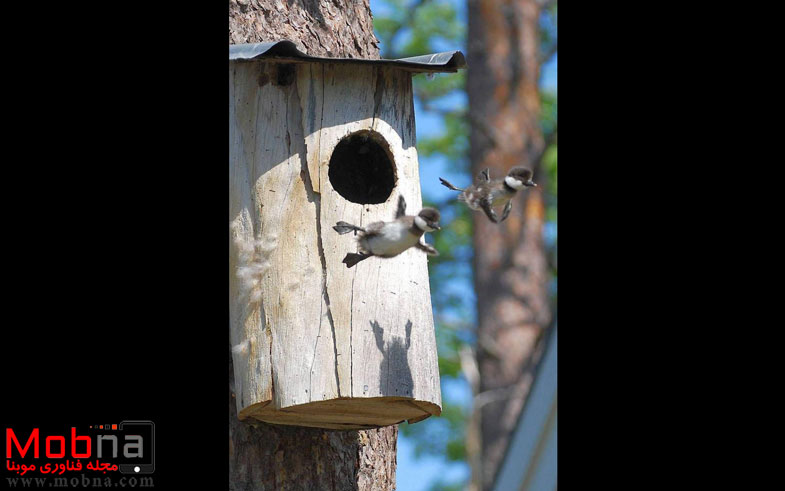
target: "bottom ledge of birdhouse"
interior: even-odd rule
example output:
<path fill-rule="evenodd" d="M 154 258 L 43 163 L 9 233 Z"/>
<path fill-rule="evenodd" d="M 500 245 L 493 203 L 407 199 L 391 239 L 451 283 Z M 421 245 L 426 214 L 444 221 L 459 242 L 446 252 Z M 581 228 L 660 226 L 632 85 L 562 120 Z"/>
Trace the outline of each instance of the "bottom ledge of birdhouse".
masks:
<path fill-rule="evenodd" d="M 324 401 L 319 401 L 278 409 L 268 401 L 249 406 L 240 411 L 238 419 L 245 420 L 250 418 L 273 424 L 303 426 L 345 430 L 356 429 L 367 429 L 387 426 L 403 422 L 415 423 L 434 415 L 439 416 L 442 410 L 438 405 L 428 402 L 398 397 L 377 397 L 375 398 L 343 398 Z"/>

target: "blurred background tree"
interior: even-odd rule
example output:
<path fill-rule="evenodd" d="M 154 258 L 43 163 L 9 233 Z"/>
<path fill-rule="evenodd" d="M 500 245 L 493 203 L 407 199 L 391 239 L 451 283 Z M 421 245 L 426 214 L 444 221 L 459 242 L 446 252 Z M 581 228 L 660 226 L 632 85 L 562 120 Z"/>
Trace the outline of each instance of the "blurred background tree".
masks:
<path fill-rule="evenodd" d="M 543 335 L 553 323 L 556 297 L 557 143 L 557 100 L 555 88 L 543 88 L 541 77 L 543 64 L 555 65 L 557 54 L 556 1 L 512 0 L 371 0 L 375 29 L 383 58 L 396 58 L 459 49 L 467 55 L 468 70 L 453 74 L 414 77 L 423 201 L 442 210 L 444 228 L 432 238 L 441 255 L 429 261 L 444 406 L 442 418 L 431 418 L 414 426 L 400 425 L 403 438 L 412 440 L 416 456 L 441 456 L 452 462 L 465 462 L 471 470 L 469 482 L 436 479 L 430 489 L 489 489 L 529 389 Z M 515 164 L 532 168 L 539 187 L 516 196 L 511 216 L 499 226 L 454 200 L 455 194 L 438 185 L 439 175 L 464 188 L 483 168 L 491 168 L 491 177 L 501 177 Z"/>

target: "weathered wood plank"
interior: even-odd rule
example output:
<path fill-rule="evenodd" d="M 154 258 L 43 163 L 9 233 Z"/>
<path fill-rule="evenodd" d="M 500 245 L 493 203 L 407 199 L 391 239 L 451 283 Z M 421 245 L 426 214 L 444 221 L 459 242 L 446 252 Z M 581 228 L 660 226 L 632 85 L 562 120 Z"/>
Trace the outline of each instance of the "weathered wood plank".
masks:
<path fill-rule="evenodd" d="M 421 408 L 406 398 L 384 397 L 375 398 L 337 399 L 331 401 L 315 402 L 299 406 L 295 406 L 280 410 L 274 410 L 269 406 L 257 409 L 251 416 L 262 421 L 280 424 L 327 427 L 338 429 L 363 429 L 400 423 L 404 420 L 419 421 L 431 415 L 434 411 L 433 407 Z"/>
<path fill-rule="evenodd" d="M 341 220 L 361 226 L 366 222 L 363 210 L 384 205 L 364 205 L 347 201 L 336 192 L 329 180 L 329 159 L 335 147 L 342 138 L 357 131 L 370 129 L 373 119 L 374 95 L 372 89 L 375 85 L 375 71 L 348 65 L 327 65 L 323 66 L 324 79 L 323 90 L 323 114 L 319 153 L 323 156 L 319 166 L 321 197 L 321 211 L 320 216 L 326 268 L 326 284 L 336 341 L 337 367 L 340 384 L 340 396 L 352 397 L 352 322 L 353 283 L 358 271 L 356 267 L 348 270 L 342 262 L 346 252 L 355 251 L 356 247 L 348 236 L 340 236 L 330 227 Z"/>
<path fill-rule="evenodd" d="M 328 165 L 322 162 L 320 142 L 323 113 L 323 103 L 324 65 L 309 63 L 297 67 L 297 86 L 301 106 L 302 124 L 307 152 L 306 157 L 313 192 L 320 193 L 320 184 L 321 180 L 319 170 L 321 165 Z"/>
<path fill-rule="evenodd" d="M 238 412 L 249 405 L 272 400 L 272 374 L 269 339 L 265 327 L 264 319 L 250 273 L 254 263 L 255 250 L 254 223 L 256 218 L 253 192 L 255 151 L 257 127 L 255 123 L 257 110 L 255 76 L 259 67 L 251 64 L 233 64 L 230 69 L 230 111 L 229 126 L 231 163 L 230 168 L 230 209 L 232 254 L 230 254 L 230 338 L 235 376 L 235 392 Z M 247 274 L 244 278 L 238 277 L 238 272 Z"/>
<path fill-rule="evenodd" d="M 316 400 L 338 397 L 332 339 L 324 296 L 322 277 L 323 267 L 319 248 L 318 211 L 319 205 L 308 185 L 304 141 L 301 127 L 300 106 L 296 86 L 290 85 L 283 95 L 287 105 L 287 120 L 281 126 L 286 129 L 286 140 L 290 157 L 281 168 L 281 175 L 265 182 L 265 203 L 282 207 L 278 216 L 266 210 L 263 216 L 268 227 L 279 230 L 279 243 L 275 251 L 273 272 L 263 281 L 266 294 L 265 310 L 270 317 L 275 319 L 272 348 L 273 376 L 276 383 L 275 400 L 277 409 L 309 402 L 314 399 L 313 392 L 318 391 Z"/>
<path fill-rule="evenodd" d="M 316 385 L 323 398 L 337 396 L 335 376 L 314 365 L 315 353 L 325 333 L 321 333 L 323 310 L 321 275 L 322 267 L 316 227 L 318 206 L 310 186 L 306 187 L 305 152 L 297 93 L 294 85 L 280 86 L 270 82 L 275 80 L 275 66 L 259 63 L 237 64 L 236 70 L 243 75 L 233 79 L 237 124 L 247 126 L 241 144 L 233 147 L 245 157 L 232 153 L 235 175 L 244 174 L 244 179 L 232 179 L 232 195 L 246 196 L 242 203 L 233 203 L 231 212 L 235 229 L 242 227 L 245 231 L 245 248 L 250 242 L 256 251 L 252 268 L 258 273 L 244 298 L 258 301 L 262 327 L 270 344 L 264 344 L 266 352 L 255 351 L 250 360 L 235 359 L 235 365 L 249 373 L 244 379 L 251 379 L 261 370 L 270 370 L 275 391 L 266 390 L 255 403 L 263 403 L 274 396 L 274 406 L 278 408 L 309 402 L 313 391 L 310 373 L 317 374 Z M 236 336 L 231 342 L 235 345 L 246 341 Z M 248 408 L 248 401 L 242 398 L 239 403 Z M 269 81 L 260 86 L 259 80 Z M 254 318 L 245 322 L 253 324 Z"/>

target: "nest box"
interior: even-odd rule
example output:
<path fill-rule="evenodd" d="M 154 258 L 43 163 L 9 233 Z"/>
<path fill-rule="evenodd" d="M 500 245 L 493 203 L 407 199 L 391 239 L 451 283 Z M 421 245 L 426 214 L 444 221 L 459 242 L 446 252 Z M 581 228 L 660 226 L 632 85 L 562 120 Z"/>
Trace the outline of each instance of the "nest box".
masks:
<path fill-rule="evenodd" d="M 466 66 L 461 52 L 442 53 L 398 60 L 316 58 L 303 54 L 289 41 L 230 46 L 230 291 L 231 339 L 238 418 L 252 418 L 271 423 L 342 429 L 368 428 L 421 420 L 441 412 L 440 384 L 426 254 L 413 248 L 392 259 L 370 258 L 349 269 L 341 262 L 347 252 L 357 252 L 354 236 L 337 234 L 331 227 L 341 220 L 361 226 L 379 220 L 393 220 L 399 194 L 405 196 L 408 214 L 416 214 L 422 207 L 413 110 L 412 75 L 421 72 L 453 72 Z"/>

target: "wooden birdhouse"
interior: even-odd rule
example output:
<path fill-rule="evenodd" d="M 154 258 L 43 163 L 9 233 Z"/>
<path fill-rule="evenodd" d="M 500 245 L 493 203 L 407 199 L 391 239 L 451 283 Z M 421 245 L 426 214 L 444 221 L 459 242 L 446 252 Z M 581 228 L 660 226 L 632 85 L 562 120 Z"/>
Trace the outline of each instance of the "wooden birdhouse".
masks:
<path fill-rule="evenodd" d="M 345 254 L 358 250 L 352 234 L 340 235 L 331 228 L 338 220 L 360 225 L 394 218 L 399 194 L 407 201 L 407 214 L 416 215 L 422 207 L 413 110 L 412 75 L 422 72 L 454 72 L 466 66 L 461 52 L 442 53 L 398 60 L 316 58 L 303 54 L 289 41 L 230 46 L 230 291 L 231 339 L 238 418 L 252 418 L 271 423 L 341 429 L 367 428 L 421 420 L 441 412 L 440 381 L 426 255 L 415 247 L 392 259 L 370 258 L 349 269 L 341 262 Z"/>

